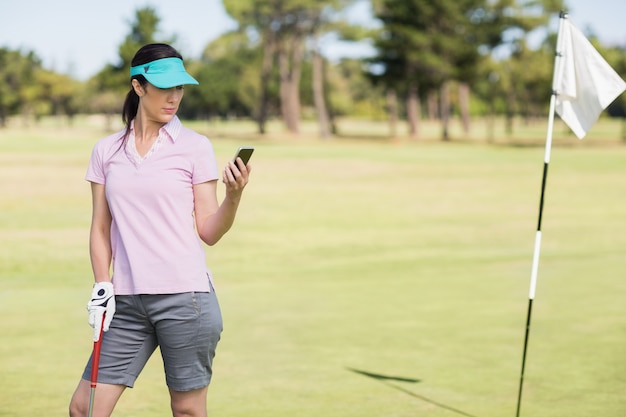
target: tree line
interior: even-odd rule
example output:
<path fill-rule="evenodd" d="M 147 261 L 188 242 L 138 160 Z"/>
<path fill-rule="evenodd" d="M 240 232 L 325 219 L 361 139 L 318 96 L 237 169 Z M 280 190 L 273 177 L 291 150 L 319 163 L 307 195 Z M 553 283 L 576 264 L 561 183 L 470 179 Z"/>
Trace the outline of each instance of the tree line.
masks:
<path fill-rule="evenodd" d="M 347 17 L 355 4 L 364 0 L 223 0 L 224 9 L 238 22 L 238 28 L 207 44 L 200 58 L 185 58 L 188 70 L 201 84 L 188 90 L 179 116 L 192 119 L 245 118 L 256 120 L 259 133 L 265 133 L 268 120 L 278 118 L 293 135 L 299 135 L 301 119 L 317 119 L 320 137 L 327 138 L 338 133 L 336 119 L 346 116 L 389 120 L 390 136 L 395 136 L 398 122 L 405 121 L 410 136 L 419 138 L 421 120 L 440 120 L 442 140 L 448 140 L 450 118 L 458 115 L 465 131 L 469 131 L 472 117 L 484 117 L 488 120 L 504 116 L 509 133 L 513 131 L 513 121 L 520 117 L 527 120 L 546 116 L 550 96 L 556 39 L 554 24 L 560 10 L 567 10 L 567 2 L 559 0 L 368 0 L 378 24 L 374 28 L 355 25 Z M 119 47 L 119 62 L 108 64 L 85 82 L 44 68 L 35 53 L 0 48 L 0 126 L 4 126 L 9 116 L 21 115 L 26 122 L 47 115 L 66 115 L 70 122 L 75 114 L 97 113 L 117 118 L 128 86 L 130 62 L 136 50 L 146 43 L 165 42 L 176 46 L 176 35 L 160 36 L 160 18 L 154 8 L 146 7 L 137 10 L 126 37 Z M 322 53 L 321 42 L 331 36 L 349 42 L 368 41 L 375 48 L 375 56 L 330 62 Z M 626 75 L 626 48 L 617 46 L 603 48 L 591 33 L 590 40 L 619 74 Z M 622 96 L 608 110 L 612 116 L 626 117 L 626 100 Z M 529 45 L 529 34 L 534 34 L 535 44 Z"/>

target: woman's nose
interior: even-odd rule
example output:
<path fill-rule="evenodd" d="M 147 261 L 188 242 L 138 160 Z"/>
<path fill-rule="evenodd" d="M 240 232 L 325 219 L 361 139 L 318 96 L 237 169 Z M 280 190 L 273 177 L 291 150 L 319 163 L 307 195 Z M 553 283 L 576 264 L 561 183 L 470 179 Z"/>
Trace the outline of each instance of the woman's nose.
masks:
<path fill-rule="evenodd" d="M 183 90 L 178 88 L 173 88 L 168 96 L 169 101 L 173 102 L 177 102 L 180 101 L 183 95 Z"/>

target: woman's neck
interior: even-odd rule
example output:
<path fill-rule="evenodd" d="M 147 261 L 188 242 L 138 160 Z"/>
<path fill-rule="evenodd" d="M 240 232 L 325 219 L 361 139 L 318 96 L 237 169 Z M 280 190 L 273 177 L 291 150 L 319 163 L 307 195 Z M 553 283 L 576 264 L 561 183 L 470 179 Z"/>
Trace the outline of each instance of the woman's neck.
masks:
<path fill-rule="evenodd" d="M 159 135 L 159 131 L 164 125 L 164 123 L 157 122 L 146 120 L 148 119 L 142 116 L 141 112 L 139 112 L 136 117 L 134 123 L 134 132 L 136 141 L 145 142 L 151 142 L 155 140 Z"/>

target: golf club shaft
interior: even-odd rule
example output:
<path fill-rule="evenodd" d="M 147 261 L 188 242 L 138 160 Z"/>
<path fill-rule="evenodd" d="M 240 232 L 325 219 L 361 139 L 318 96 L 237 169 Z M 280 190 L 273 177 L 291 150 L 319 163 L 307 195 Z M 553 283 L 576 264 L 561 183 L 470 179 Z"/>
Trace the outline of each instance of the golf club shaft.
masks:
<path fill-rule="evenodd" d="M 95 387 L 91 386 L 90 398 L 88 414 L 88 417 L 92 417 L 93 415 L 93 410 L 95 394 Z"/>
<path fill-rule="evenodd" d="M 103 333 L 103 329 L 106 313 L 102 315 L 102 319 L 98 341 L 94 342 L 94 346 L 92 356 L 91 382 L 91 386 L 90 399 L 89 404 L 88 417 L 92 417 L 95 397 L 95 391 L 97 384 L 99 365 L 101 345 L 102 341 Z"/>

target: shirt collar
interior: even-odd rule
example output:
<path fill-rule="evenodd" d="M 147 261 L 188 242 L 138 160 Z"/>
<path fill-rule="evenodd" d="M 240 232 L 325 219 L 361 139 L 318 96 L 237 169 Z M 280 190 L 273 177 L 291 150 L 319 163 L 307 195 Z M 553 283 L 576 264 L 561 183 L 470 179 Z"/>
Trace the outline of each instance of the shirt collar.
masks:
<path fill-rule="evenodd" d="M 179 136 L 182 126 L 182 124 L 176 114 L 171 121 L 162 126 L 159 132 L 160 135 L 164 130 L 165 132 L 172 142 L 176 142 L 176 141 Z M 134 128 L 135 122 L 134 118 L 131 122 L 130 128 L 134 136 Z"/>

